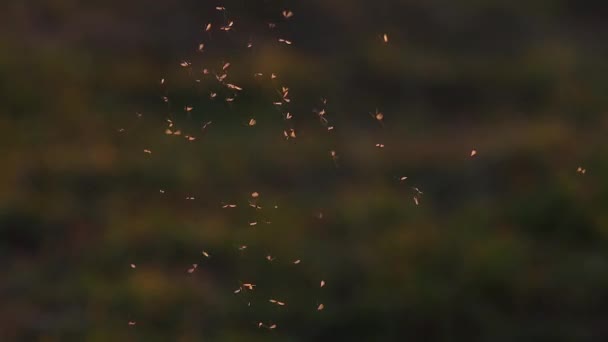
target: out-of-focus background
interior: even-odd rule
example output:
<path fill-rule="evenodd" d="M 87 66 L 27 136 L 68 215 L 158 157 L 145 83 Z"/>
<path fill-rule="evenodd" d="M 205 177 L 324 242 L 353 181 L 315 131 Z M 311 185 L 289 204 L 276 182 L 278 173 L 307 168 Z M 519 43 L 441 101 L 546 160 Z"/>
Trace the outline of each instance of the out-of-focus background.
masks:
<path fill-rule="evenodd" d="M 608 338 L 608 63 L 608 11 L 603 1 L 338 1 L 50 0 L 42 2 L 10 1 L 3 3 L 0 27 L 0 157 L 0 337 L 2 341 L 357 341 L 596 341 Z"/>

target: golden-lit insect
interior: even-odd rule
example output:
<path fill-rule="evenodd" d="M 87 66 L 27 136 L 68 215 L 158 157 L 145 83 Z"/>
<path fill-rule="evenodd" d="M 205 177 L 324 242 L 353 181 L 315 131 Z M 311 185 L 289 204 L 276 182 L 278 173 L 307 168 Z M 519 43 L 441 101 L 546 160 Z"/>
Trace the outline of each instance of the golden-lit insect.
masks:
<path fill-rule="evenodd" d="M 280 306 L 285 306 L 286 304 L 286 303 L 274 299 L 270 299 L 269 302 Z"/>
<path fill-rule="evenodd" d="M 323 305 L 322 303 L 318 305 L 317 309 L 318 311 L 322 311 L 324 308 L 324 303 Z"/>
<path fill-rule="evenodd" d="M 475 157 L 473 156 L 477 155 L 477 151 L 476 149 L 472 149 L 470 153 L 470 157 Z"/>
<path fill-rule="evenodd" d="M 296 265 L 301 263 L 301 261 L 302 260 L 298 259 L 294 261 L 293 264 L 297 264 Z"/>
<path fill-rule="evenodd" d="M 412 190 L 413 188 L 415 195 L 414 193 L 413 199 L 416 205 L 419 205 L 420 201 L 419 200 L 420 198 L 423 194 L 422 190 L 421 192 L 417 187 L 412 187 Z"/>
<path fill-rule="evenodd" d="M 206 257 L 206 258 L 210 258 L 210 254 L 208 252 L 204 251 L 202 251 L 202 255 Z"/>
<path fill-rule="evenodd" d="M 216 75 L 216 79 L 221 83 L 226 79 L 227 75 L 225 72 L 224 74 L 218 75 Z"/>
<path fill-rule="evenodd" d="M 288 140 L 291 138 L 295 139 L 296 137 L 296 133 L 294 129 L 288 129 L 290 130 L 285 130 L 284 129 L 283 134 L 287 141 Z"/>
<path fill-rule="evenodd" d="M 137 268 L 136 267 L 136 265 L 132 263 L 131 265 L 130 263 L 130 267 L 133 269 Z"/>
<path fill-rule="evenodd" d="M 212 24 L 210 23 L 208 23 L 205 28 L 205 31 L 208 32 L 211 30 L 212 26 Z"/>
<path fill-rule="evenodd" d="M 243 89 L 240 87 L 233 84 L 228 83 L 227 85 L 226 83 L 226 87 L 230 89 L 233 89 L 238 91 L 242 91 Z"/>
<path fill-rule="evenodd" d="M 288 19 L 292 17 L 293 16 L 293 12 L 290 10 L 285 10 L 281 12 L 283 13 L 282 14 L 285 19 Z"/>
<path fill-rule="evenodd" d="M 229 21 L 229 23 L 227 25 L 220 27 L 220 30 L 227 31 L 231 30 L 234 24 L 234 21 Z"/>
<path fill-rule="evenodd" d="M 577 169 L 577 173 L 581 174 L 585 174 L 586 173 L 586 169 L 579 166 Z"/>
<path fill-rule="evenodd" d="M 382 37 L 382 39 L 384 43 L 388 43 L 389 38 L 387 33 L 384 33 Z"/>
<path fill-rule="evenodd" d="M 259 210 L 263 208 L 262 207 L 256 204 L 252 203 L 250 203 L 249 206 L 251 207 Z"/>
<path fill-rule="evenodd" d="M 376 111 L 374 113 L 370 113 L 371 117 L 375 119 L 381 126 L 384 126 L 383 120 L 384 118 L 384 113 L 380 112 L 377 108 Z"/>
<path fill-rule="evenodd" d="M 254 290 L 254 287 L 257 285 L 249 283 L 245 283 L 241 285 L 243 286 L 243 287 L 248 289 L 249 290 Z"/>
<path fill-rule="evenodd" d="M 320 282 L 320 286 L 321 288 L 325 286 L 325 284 L 326 284 L 324 280 L 321 280 Z"/>
<path fill-rule="evenodd" d="M 328 121 L 326 117 L 325 116 L 326 112 L 325 109 L 323 109 L 319 111 L 312 111 L 316 113 L 319 118 L 320 121 L 323 126 L 324 124 L 324 126 L 328 124 Z"/>
<path fill-rule="evenodd" d="M 335 150 L 330 150 L 330 152 L 329 153 L 331 158 L 334 163 L 335 167 L 338 167 L 338 163 L 337 162 L 338 156 Z"/>
<path fill-rule="evenodd" d="M 248 123 L 249 126 L 255 126 L 257 122 L 254 118 L 251 118 Z"/>
<path fill-rule="evenodd" d="M 206 131 L 205 130 L 208 126 L 212 124 L 212 121 L 207 121 L 209 122 L 204 123 L 201 129 L 202 131 Z"/>
<path fill-rule="evenodd" d="M 247 289 L 251 291 L 253 290 L 256 285 L 255 284 L 245 283 L 244 284 L 235 290 L 233 291 L 236 295 L 237 294 L 243 291 L 243 289 Z"/>
<path fill-rule="evenodd" d="M 192 267 L 188 269 L 187 273 L 188 272 L 190 274 L 191 274 L 198 268 L 198 264 L 192 264 Z"/>

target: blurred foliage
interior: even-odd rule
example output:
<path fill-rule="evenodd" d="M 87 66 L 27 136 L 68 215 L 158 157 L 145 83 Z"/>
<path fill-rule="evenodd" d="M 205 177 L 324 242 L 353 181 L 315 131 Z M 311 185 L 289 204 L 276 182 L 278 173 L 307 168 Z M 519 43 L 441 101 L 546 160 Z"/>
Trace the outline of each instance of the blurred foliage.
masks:
<path fill-rule="evenodd" d="M 362 340 L 469 341 L 598 341 L 608 336 L 608 183 L 607 48 L 608 28 L 606 4 L 599 1 L 546 0 L 522 3 L 502 1 L 277 1 L 115 1 L 50 0 L 42 2 L 9 1 L 3 5 L 0 35 L 0 129 L 0 152 L 5 161 L 0 171 L 0 339 L 4 341 L 270 341 Z M 213 81 L 192 81 L 204 66 L 215 69 L 230 61 L 230 79 L 246 89 L 233 104 L 209 100 L 208 91 L 218 87 Z M 281 86 L 289 86 L 297 138 L 285 141 L 282 132 L 288 124 L 272 104 Z M 204 25 L 225 20 L 217 5 L 227 6 L 226 15 L 235 21 L 234 31 L 204 33 Z M 327 133 L 312 110 L 321 108 L 320 98 L 327 98 L 327 119 L 337 128 Z M 163 134 L 170 116 L 185 134 L 196 135 L 196 142 Z M 259 211 L 246 205 L 253 191 L 260 192 Z M 255 291 L 233 294 L 241 283 L 255 283 Z M 165 77 L 170 106 L 163 103 L 160 79 Z M 378 109 L 385 114 L 383 126 L 368 115 Z M 256 327 L 259 321 L 278 324 L 274 331 Z M 287 302 L 285 308 L 267 303 L 270 297 Z M 296 14 L 288 21 L 280 18 L 286 7 Z M 425 193 L 416 207 L 413 186 Z M 194 63 L 190 72 L 179 65 L 184 59 Z M 277 37 L 293 40 L 292 46 L 277 43 Z M 200 42 L 207 44 L 204 55 L 195 51 Z M 221 209 L 225 203 L 238 203 L 238 208 Z M 253 72 L 264 72 L 264 80 L 252 78 Z M 337 168 L 328 151 L 337 151 Z M 267 22 L 278 22 L 276 30 L 268 30 Z M 203 133 L 202 123 L 213 121 Z M 257 126 L 246 126 L 253 116 Z M 381 43 L 386 31 L 390 43 Z M 474 147 L 479 155 L 468 157 Z"/>

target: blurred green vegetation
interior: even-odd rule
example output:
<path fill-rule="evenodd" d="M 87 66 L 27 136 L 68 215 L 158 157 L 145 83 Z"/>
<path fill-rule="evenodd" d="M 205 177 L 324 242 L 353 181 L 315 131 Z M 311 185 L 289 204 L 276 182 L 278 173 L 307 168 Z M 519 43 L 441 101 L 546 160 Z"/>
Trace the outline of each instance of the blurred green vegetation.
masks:
<path fill-rule="evenodd" d="M 43 2 L 8 1 L 3 12 L 0 52 L 0 153 L 5 161 L 0 169 L 0 340 L 7 341 L 315 341 L 319 340 L 416 341 L 595 341 L 608 337 L 608 167 L 607 64 L 608 12 L 604 2 L 559 0 L 518 3 L 502 1 L 235 1 L 99 1 L 51 0 Z M 231 105 L 222 100 L 230 95 L 211 78 L 195 82 L 204 66 L 218 71 L 224 62 L 230 62 L 229 79 L 245 89 Z M 290 88 L 292 121 L 287 123 L 273 104 L 282 85 Z M 198 137 L 194 142 L 164 134 L 169 116 L 183 133 Z M 327 132 L 312 109 L 322 109 L 321 98 L 327 98 L 327 118 L 336 130 Z M 227 7 L 226 17 L 235 21 L 235 30 L 223 33 L 216 29 L 225 20 L 217 5 Z M 255 283 L 255 291 L 233 294 L 241 283 Z M 253 191 L 259 192 L 260 211 L 248 206 Z M 294 126 L 298 138 L 285 141 L 282 130 Z M 382 126 L 369 115 L 377 109 L 385 113 Z M 280 18 L 286 7 L 296 14 L 289 21 Z M 259 322 L 278 324 L 274 331 L 257 327 Z M 285 308 L 268 303 L 270 297 L 287 302 Z M 416 207 L 413 186 L 424 192 Z M 191 70 L 179 66 L 184 59 L 194 63 Z M 277 37 L 293 40 L 293 45 L 278 44 Z M 203 31 L 208 21 L 216 25 L 210 34 Z M 202 55 L 195 51 L 201 41 L 207 45 Z M 208 91 L 218 91 L 218 100 L 209 100 Z M 338 153 L 337 166 L 329 155 L 331 149 Z M 221 209 L 227 203 L 239 204 L 235 209 Z M 253 78 L 253 72 L 264 72 L 264 79 Z M 381 43 L 386 31 L 390 43 Z"/>

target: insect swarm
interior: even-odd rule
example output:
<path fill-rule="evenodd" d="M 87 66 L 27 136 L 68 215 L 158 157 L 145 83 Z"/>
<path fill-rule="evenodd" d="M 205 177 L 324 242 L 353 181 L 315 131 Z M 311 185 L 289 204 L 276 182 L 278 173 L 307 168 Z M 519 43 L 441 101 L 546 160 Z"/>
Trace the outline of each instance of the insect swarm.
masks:
<path fill-rule="evenodd" d="M 289 207 L 291 199 L 298 204 L 298 198 L 274 198 L 272 177 L 260 176 L 259 170 L 250 171 L 247 163 L 239 163 L 239 153 L 245 154 L 250 147 L 254 158 L 262 159 L 266 151 L 274 152 L 272 143 L 286 150 L 280 156 L 298 156 L 276 168 L 286 177 L 276 179 L 277 184 L 296 184 L 303 187 L 316 185 L 306 179 L 289 180 L 290 173 L 299 176 L 321 165 L 323 187 L 335 180 L 340 187 L 349 188 L 349 173 L 358 173 L 356 144 L 348 144 L 354 140 L 360 140 L 363 154 L 372 149 L 376 160 L 387 159 L 401 147 L 392 137 L 396 115 L 380 110 L 391 108 L 379 103 L 365 103 L 353 113 L 344 111 L 344 99 L 332 100 L 336 92 L 322 90 L 321 94 L 302 89 L 294 75 L 291 59 L 305 64 L 296 57 L 302 47 L 291 28 L 306 17 L 304 12 L 295 17 L 291 9 L 274 8 L 272 18 L 267 18 L 249 33 L 246 21 L 234 16 L 230 7 L 218 6 L 211 7 L 212 16 L 196 24 L 197 37 L 188 50 L 189 56 L 177 56 L 169 62 L 174 73 L 163 73 L 163 77 L 153 76 L 152 84 L 162 92 L 154 97 L 166 110 L 159 119 L 161 129 L 157 131 L 175 154 L 166 153 L 167 149 L 142 135 L 134 153 L 151 169 L 159 167 L 161 157 L 166 157 L 166 165 L 178 165 L 180 155 L 190 153 L 206 167 L 197 168 L 186 163 L 186 175 L 200 173 L 199 178 L 193 176 L 173 187 L 168 180 L 151 178 L 156 200 L 179 208 L 181 216 L 172 222 L 177 230 L 184 221 L 213 217 L 200 225 L 219 223 L 212 233 L 204 226 L 184 243 L 194 260 L 180 263 L 175 272 L 195 286 L 200 282 L 219 283 L 211 278 L 220 266 L 228 269 L 225 275 L 231 277 L 229 285 L 221 288 L 231 300 L 243 302 L 243 308 L 255 316 L 248 321 L 248 329 L 256 326 L 265 334 L 281 325 L 281 331 L 290 327 L 281 320 L 300 308 L 292 295 L 272 286 L 273 276 L 288 280 L 301 274 L 306 277 L 307 297 L 303 309 L 325 319 L 329 312 L 319 313 L 327 307 L 337 307 L 329 298 L 320 298 L 319 294 L 328 295 L 339 282 L 329 286 L 313 272 L 319 263 L 313 255 L 289 249 L 289 234 L 302 234 L 302 226 L 332 227 L 333 220 L 340 215 L 331 214 L 336 206 L 321 204 L 313 211 L 314 221 Z M 234 164 L 239 171 L 231 175 L 236 183 L 215 185 L 205 178 L 216 173 L 213 152 Z M 421 206 L 422 192 L 414 187 L 411 195 L 408 177 L 392 175 L 384 179 L 407 186 L 406 201 L 394 205 Z M 248 139 L 237 149 L 218 149 L 218 136 L 226 142 L 242 133 Z M 186 97 L 174 90 L 183 77 L 193 84 L 193 89 Z M 140 270 L 132 263 L 129 276 L 136 277 L 155 266 L 143 261 Z M 257 63 L 273 51 L 283 54 L 279 63 Z M 376 45 L 389 43 L 389 33 L 380 33 L 380 43 L 372 32 L 371 43 Z M 228 240 L 229 248 L 218 248 L 208 241 L 215 238 Z M 355 131 L 346 113 L 363 123 L 360 131 Z M 155 148 L 155 154 L 149 157 L 141 157 L 141 147 Z M 309 158 L 297 155 L 308 148 L 313 152 Z M 122 136 L 134 135 L 135 129 L 121 130 Z M 272 313 L 271 318 L 257 311 L 259 307 Z M 144 117 L 138 113 L 139 122 L 147 121 L 153 112 Z M 268 135 L 270 144 L 257 146 Z M 213 246 L 212 254 L 199 248 Z M 225 177 L 222 163 L 218 178 Z M 152 155 L 152 149 L 146 148 L 144 154 Z M 317 81 L 317 75 L 303 75 Z M 161 186 L 168 191 L 160 190 L 161 196 L 156 193 Z M 414 178 L 414 170 L 405 170 Z M 375 176 L 382 177 L 382 167 Z M 585 170 L 579 167 L 578 174 L 584 174 Z M 223 134 L 234 129 L 236 134 Z M 472 149 L 470 158 L 478 153 Z M 312 195 L 307 201 L 317 201 Z M 324 274 L 331 279 L 337 275 Z M 329 107 L 326 95 L 331 99 Z M 264 271 L 272 272 L 270 277 Z"/>

